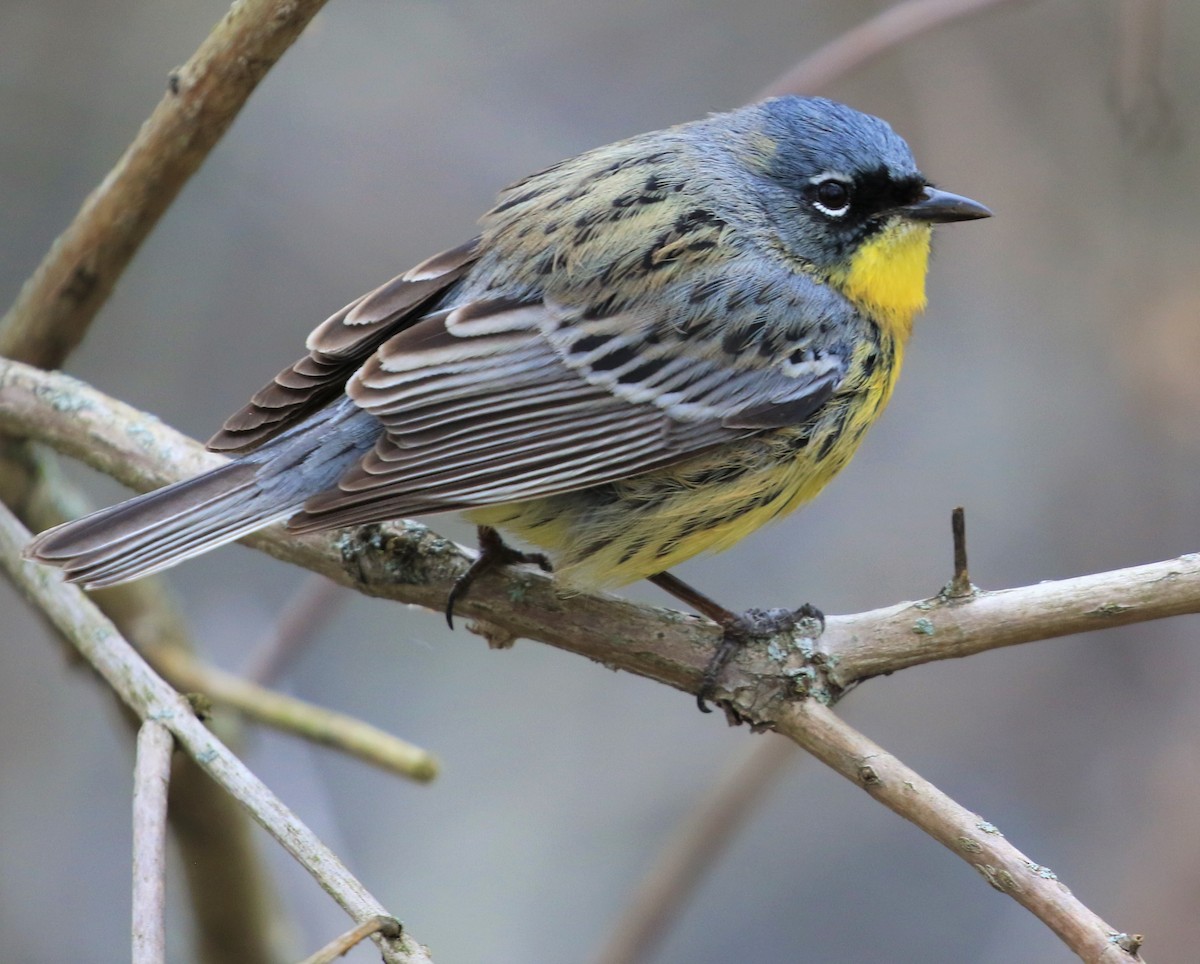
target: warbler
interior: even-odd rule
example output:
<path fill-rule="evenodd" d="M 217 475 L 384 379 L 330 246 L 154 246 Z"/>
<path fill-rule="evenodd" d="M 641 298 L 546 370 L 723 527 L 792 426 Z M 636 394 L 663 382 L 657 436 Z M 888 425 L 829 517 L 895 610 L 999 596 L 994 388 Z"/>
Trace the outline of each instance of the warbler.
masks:
<path fill-rule="evenodd" d="M 431 258 L 346 306 L 311 332 L 307 354 L 268 384 L 209 441 L 210 449 L 239 455 L 225 466 L 47 531 L 26 552 L 92 589 L 153 573 L 279 520 L 297 532 L 386 521 L 414 514 L 461 510 L 482 528 L 488 560 L 519 558 L 489 534 L 491 526 L 549 553 L 558 579 L 571 588 L 613 587 L 650 577 L 674 592 L 683 584 L 659 574 L 704 550 L 720 550 L 812 499 L 848 461 L 892 394 L 914 318 L 923 309 L 932 224 L 990 216 L 979 203 L 936 189 L 921 174 L 906 143 L 883 121 L 829 100 L 787 96 L 607 145 L 553 165 L 504 189 L 469 242 Z"/>

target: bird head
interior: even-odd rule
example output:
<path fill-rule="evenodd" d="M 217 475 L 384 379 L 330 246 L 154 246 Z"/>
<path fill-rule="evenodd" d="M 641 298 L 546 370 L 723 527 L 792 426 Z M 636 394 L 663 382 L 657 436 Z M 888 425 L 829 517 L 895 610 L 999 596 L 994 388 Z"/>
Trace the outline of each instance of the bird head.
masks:
<path fill-rule="evenodd" d="M 933 187 L 918 168 L 907 143 L 883 120 L 826 99 L 791 97 L 774 98 L 757 105 L 755 154 L 770 220 L 786 254 L 816 272 L 880 322 L 906 336 L 914 315 L 924 307 L 930 238 L 933 224 L 989 217 L 990 210 L 977 202 Z"/>

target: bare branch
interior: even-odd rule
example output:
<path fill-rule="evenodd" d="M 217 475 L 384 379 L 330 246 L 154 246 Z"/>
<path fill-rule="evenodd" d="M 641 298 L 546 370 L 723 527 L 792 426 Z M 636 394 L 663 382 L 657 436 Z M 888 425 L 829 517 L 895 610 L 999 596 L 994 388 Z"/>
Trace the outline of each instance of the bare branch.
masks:
<path fill-rule="evenodd" d="M 929 661 L 962 657 L 992 649 L 1200 611 L 1200 554 L 1189 554 L 1173 559 L 1119 570 L 997 591 L 980 591 L 961 599 L 938 597 L 833 619 L 821 641 L 821 650 L 829 656 L 831 680 L 843 686 Z"/>
<path fill-rule="evenodd" d="M 956 507 L 952 513 L 952 529 L 954 560 L 954 571 L 951 581 L 946 588 L 946 595 L 952 598 L 960 598 L 971 595 L 974 589 L 970 582 L 966 544 L 965 511 L 963 507 Z"/>
<path fill-rule="evenodd" d="M 751 817 L 759 802 L 797 757 L 795 744 L 777 735 L 768 734 L 752 743 L 750 747 L 700 801 L 656 857 L 654 865 L 635 892 L 626 909 L 610 931 L 607 941 L 595 960 L 597 964 L 634 964 L 651 959 L 656 945 L 735 834 Z"/>
<path fill-rule="evenodd" d="M 133 796 L 133 849 L 132 964 L 162 964 L 166 956 L 165 911 L 166 840 L 168 789 L 174 740 L 167 728 L 153 720 L 146 720 L 138 731 Z"/>
<path fill-rule="evenodd" d="M 394 918 L 384 917 L 376 917 L 363 922 L 339 936 L 310 956 L 304 959 L 300 964 L 329 964 L 350 951 L 355 946 L 376 933 L 391 937 L 400 935 L 400 925 Z"/>
<path fill-rule="evenodd" d="M 184 754 L 175 755 L 169 791 L 169 823 L 180 849 L 180 859 L 195 920 L 193 958 L 200 964 L 222 964 L 236 957 L 240 964 L 265 964 L 278 958 L 271 945 L 281 929 L 274 920 L 279 905 L 252 838 L 249 816 Z M 0 439 L 0 500 L 11 506 L 27 527 L 37 531 L 78 516 L 92 507 L 58 470 L 59 461 L 43 448 L 24 441 Z M 190 634 L 162 579 L 149 578 L 103 591 L 92 596 L 99 607 L 138 648 L 165 646 L 188 653 L 192 650 Z M 228 716 L 212 724 L 226 742 L 235 745 L 241 733 L 237 718 Z"/>
<path fill-rule="evenodd" d="M 77 649 L 142 720 L 153 719 L 167 728 L 187 753 L 215 780 L 240 802 L 263 827 L 300 862 L 356 922 L 389 914 L 340 861 L 253 773 L 198 721 L 187 702 L 158 677 L 81 591 L 58 580 L 41 567 L 21 560 L 20 554 L 30 535 L 6 507 L 0 507 L 0 561 L 17 587 L 49 616 L 58 630 L 75 644 Z M 395 939 L 378 938 L 386 961 L 407 964 L 430 961 L 425 950 L 405 934 Z"/>
<path fill-rule="evenodd" d="M 1014 876 L 1023 866 L 1025 875 L 1037 878 L 1044 872 L 1006 844 L 988 847 L 991 830 L 978 828 L 958 845 L 953 834 L 980 821 L 865 739 L 846 729 L 822 704 L 863 679 L 916 664 L 1059 635 L 1200 610 L 1200 555 L 1116 572 L 957 599 L 939 597 L 864 614 L 829 618 L 817 652 L 811 640 L 782 635 L 748 645 L 727 669 L 722 697 L 734 717 L 783 732 L 845 775 L 871 787 L 881 800 L 951 847 L 1041 917 L 1070 945 L 1091 948 L 1106 925 L 1069 896 Z M 460 609 L 511 634 L 536 639 L 695 694 L 720 630 L 709 622 L 600 595 L 576 594 L 564 601 L 544 574 L 525 566 L 516 571 L 484 574 Z M 0 430 L 39 436 L 136 486 L 160 484 L 184 475 L 162 453 L 178 454 L 186 461 L 216 462 L 216 458 L 154 420 L 67 377 L 0 360 Z M 249 541 L 282 559 L 299 563 L 367 593 L 426 606 L 440 612 L 447 591 L 468 564 L 462 550 L 419 525 L 407 523 L 324 536 L 293 537 L 277 530 L 260 533 Z M 923 790 L 920 805 L 903 807 L 907 777 Z M 883 792 L 867 774 L 879 757 L 888 766 Z M 1112 947 L 1134 947 L 1137 936 L 1114 935 Z M 40 570 L 37 584 L 52 588 L 54 576 Z M 852 750 L 871 763 L 865 771 L 854 763 Z"/>
<path fill-rule="evenodd" d="M 885 802 L 988 873 L 989 879 L 1038 914 L 1072 947 L 1092 947 L 1106 925 L 1059 888 L 1036 883 L 1043 871 L 1007 845 L 997 845 L 974 817 L 890 757 L 881 790 L 854 759 L 884 760 L 883 751 L 849 731 L 814 699 L 796 700 L 801 691 L 832 696 L 858 680 L 906 666 L 1055 635 L 1200 610 L 1200 555 L 1119 572 L 957 599 L 938 598 L 855 616 L 829 618 L 820 653 L 806 652 L 804 639 L 747 647 L 728 674 L 729 703 L 740 717 L 780 730 L 843 774 L 867 785 Z M 463 606 L 470 614 L 520 635 L 538 639 L 694 693 L 719 631 L 709 623 L 600 596 L 578 595 L 564 603 L 541 573 L 522 570 L 515 576 L 485 575 Z M 216 461 L 175 432 L 67 377 L 0 362 L 0 430 L 39 435 L 136 485 L 160 484 L 182 475 L 161 453 L 181 454 L 186 461 Z M 440 609 L 450 585 L 467 564 L 462 552 L 419 526 L 409 524 L 329 537 L 292 538 L 277 532 L 262 533 L 254 540 L 277 556 L 294 560 L 368 592 Z M 919 806 L 904 808 L 905 785 L 924 787 Z M 48 591 L 54 578 L 41 569 L 37 582 Z M 814 664 L 825 669 L 825 681 L 814 673 Z"/>
<path fill-rule="evenodd" d="M 814 700 L 788 704 L 776 720 L 777 729 L 893 811 L 913 823 L 974 867 L 991 886 L 1016 900 L 1049 926 L 1082 960 L 1091 964 L 1125 964 L 1142 959 L 1136 954 L 1142 938 L 1114 930 L 1079 901 L 1050 869 L 1035 863 L 1010 844 L 996 827 L 965 809 L 898 760 L 844 722 L 827 707 Z"/>
<path fill-rule="evenodd" d="M 847 31 L 822 47 L 791 68 L 759 93 L 758 98 L 792 94 L 810 94 L 820 92 L 835 80 L 859 68 L 868 62 L 922 34 L 950 22 L 1000 6 L 1029 0 L 906 0 L 890 7 L 871 19 Z"/>
<path fill-rule="evenodd" d="M 256 721 L 347 753 L 375 766 L 420 782 L 428 782 L 436 777 L 439 767 L 437 759 L 423 749 L 356 718 L 265 688 L 199 660 L 185 651 L 168 647 L 158 647 L 144 655 L 178 690 L 199 692 L 216 704 L 230 707 Z"/>
<path fill-rule="evenodd" d="M 259 684 L 269 684 L 278 678 L 286 664 L 295 659 L 338 609 L 340 605 L 349 595 L 341 587 L 320 575 L 307 575 L 285 605 L 270 635 L 252 649 L 243 676 Z"/>
<path fill-rule="evenodd" d="M 186 64 L 170 74 L 167 92 L 112 171 L 88 197 L 71 225 L 57 239 L 0 324 L 0 354 L 49 368 L 59 365 L 81 339 L 126 266 L 179 191 L 212 150 L 263 77 L 321 8 L 326 0 L 238 0 Z"/>

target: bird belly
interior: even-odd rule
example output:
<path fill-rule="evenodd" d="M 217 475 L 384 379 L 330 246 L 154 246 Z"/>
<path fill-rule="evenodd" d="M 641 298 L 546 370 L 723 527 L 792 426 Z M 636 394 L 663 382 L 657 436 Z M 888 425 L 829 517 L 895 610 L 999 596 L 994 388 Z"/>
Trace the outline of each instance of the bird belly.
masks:
<path fill-rule="evenodd" d="M 624 585 L 668 569 L 700 553 L 725 550 L 765 524 L 787 514 L 814 498 L 849 461 L 889 398 L 898 365 L 898 352 L 889 353 L 894 364 L 881 366 L 860 380 L 855 389 L 838 394 L 804 425 L 771 431 L 734 441 L 671 466 L 628 479 L 534 500 L 469 510 L 466 517 L 477 524 L 494 526 L 551 554 L 557 576 L 568 588 L 591 589 Z"/>

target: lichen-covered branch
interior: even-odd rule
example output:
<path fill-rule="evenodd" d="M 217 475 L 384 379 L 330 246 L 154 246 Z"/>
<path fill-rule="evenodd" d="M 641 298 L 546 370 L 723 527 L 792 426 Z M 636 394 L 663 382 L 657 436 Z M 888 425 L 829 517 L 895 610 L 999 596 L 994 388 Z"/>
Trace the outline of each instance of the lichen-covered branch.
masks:
<path fill-rule="evenodd" d="M 174 742 L 172 735 L 163 725 L 147 719 L 138 731 L 133 798 L 133 887 L 132 910 L 132 959 L 135 964 L 158 964 L 166 959 L 165 894 L 168 791 Z"/>

